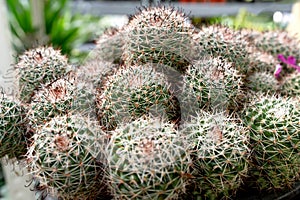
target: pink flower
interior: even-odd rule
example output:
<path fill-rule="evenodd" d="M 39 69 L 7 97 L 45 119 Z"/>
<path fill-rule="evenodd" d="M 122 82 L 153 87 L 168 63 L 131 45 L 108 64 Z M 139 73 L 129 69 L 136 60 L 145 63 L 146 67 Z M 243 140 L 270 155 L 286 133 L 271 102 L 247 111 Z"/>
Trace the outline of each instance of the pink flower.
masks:
<path fill-rule="evenodd" d="M 295 69 L 299 72 L 300 72 L 300 65 L 299 67 L 296 63 L 296 58 L 292 56 L 289 56 L 287 59 L 283 56 L 285 55 L 279 54 L 278 57 L 278 59 L 289 66 L 290 66 Z"/>

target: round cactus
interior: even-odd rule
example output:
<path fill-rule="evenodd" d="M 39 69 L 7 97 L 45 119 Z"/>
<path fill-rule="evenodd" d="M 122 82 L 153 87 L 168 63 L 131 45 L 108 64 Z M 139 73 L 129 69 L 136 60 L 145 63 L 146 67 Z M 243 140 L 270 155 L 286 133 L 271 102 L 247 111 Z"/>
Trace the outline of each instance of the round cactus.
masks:
<path fill-rule="evenodd" d="M 300 165 L 299 148 L 300 135 L 299 131 L 300 127 L 299 119 L 300 117 L 299 104 L 294 100 L 281 97 L 259 95 L 254 98 L 244 111 L 243 115 L 245 125 L 251 129 L 250 134 L 250 141 L 252 153 L 250 162 L 251 164 L 250 176 L 252 177 L 254 186 L 262 190 L 277 190 L 284 189 L 287 187 L 291 187 L 299 177 L 299 169 Z"/>
<path fill-rule="evenodd" d="M 124 32 L 115 28 L 111 28 L 107 30 L 98 38 L 97 43 L 97 45 L 94 51 L 96 51 L 98 56 L 104 61 L 118 64 L 122 62 L 122 59 L 121 59 L 123 51 L 124 41 Z"/>
<path fill-rule="evenodd" d="M 142 116 L 143 115 L 151 113 L 166 117 L 171 121 L 178 121 L 180 117 L 180 108 L 178 103 L 170 91 L 163 75 L 156 72 L 149 64 L 144 66 L 133 66 L 126 68 L 120 69 L 117 73 L 112 76 L 108 77 L 103 92 L 98 94 L 97 101 L 98 115 L 102 126 L 106 127 L 109 131 L 113 129 L 119 124 L 122 123 L 129 122 Z"/>
<path fill-rule="evenodd" d="M 283 95 L 294 96 L 294 97 L 299 96 L 300 92 L 300 74 L 299 72 L 295 72 L 290 75 L 283 78 L 283 82 L 281 86 L 280 90 Z"/>
<path fill-rule="evenodd" d="M 248 167 L 248 159 L 250 151 L 248 145 L 248 131 L 239 121 L 239 120 L 227 117 L 220 113 L 215 115 L 202 112 L 190 121 L 185 123 L 183 131 L 188 137 L 188 141 L 191 145 L 190 149 L 193 150 L 192 156 L 194 161 L 192 175 L 194 176 L 193 185 L 194 185 L 192 193 L 199 198 L 209 199 L 224 198 L 231 198 L 242 184 L 243 178 L 247 177 Z"/>
<path fill-rule="evenodd" d="M 174 124 L 168 123 L 155 118 L 141 118 L 130 123 L 119 126 L 112 134 L 111 139 L 106 149 L 109 166 L 109 171 L 108 175 L 110 180 L 110 186 L 115 198 L 120 199 L 178 199 L 178 196 L 184 191 L 188 180 L 190 160 L 189 153 L 186 142 L 174 128 Z"/>
<path fill-rule="evenodd" d="M 124 45 L 123 60 L 128 65 L 133 64 L 158 63 L 173 67 L 183 73 L 193 58 L 193 38 L 194 28 L 188 21 L 188 19 L 183 12 L 172 8 L 162 7 L 150 7 L 142 10 L 137 14 L 132 17 L 127 26 L 124 27 L 125 41 Z"/>
<path fill-rule="evenodd" d="M 20 100 L 24 102 L 30 102 L 32 96 L 35 90 L 43 84 L 48 84 L 63 76 L 67 74 L 67 73 L 72 68 L 68 64 L 67 58 L 61 54 L 59 50 L 55 50 L 51 47 L 41 47 L 39 48 L 33 49 L 25 52 L 20 58 L 19 62 L 16 64 L 17 76 L 19 91 Z"/>
<path fill-rule="evenodd" d="M 104 184 L 103 180 L 104 166 L 102 162 L 97 159 L 98 153 L 101 143 L 101 138 L 104 134 L 98 126 L 87 118 L 84 118 L 78 115 L 73 115 L 69 116 L 63 116 L 55 117 L 44 125 L 40 127 L 32 137 L 33 142 L 30 147 L 27 154 L 28 166 L 29 170 L 38 181 L 47 188 L 50 195 L 57 195 L 65 199 L 93 199 L 101 192 L 101 188 Z"/>
<path fill-rule="evenodd" d="M 218 58 L 208 58 L 208 59 L 199 61 L 193 65 L 189 66 L 188 70 L 184 77 L 184 84 L 185 89 L 184 95 L 187 99 L 192 98 L 198 101 L 199 108 L 203 109 L 212 110 L 227 110 L 233 108 L 237 105 L 238 98 L 242 95 L 242 85 L 243 87 L 242 77 L 238 73 L 238 71 L 233 68 L 232 64 L 227 62 L 220 57 Z"/>
<path fill-rule="evenodd" d="M 274 75 L 266 72 L 256 72 L 254 73 L 248 77 L 247 78 L 246 86 L 250 89 L 256 92 L 273 93 L 277 92 L 279 88 L 279 82 L 275 77 Z"/>
<path fill-rule="evenodd" d="M 27 142 L 25 135 L 26 135 L 26 125 L 25 110 L 21 104 L 2 94 L 1 93 L 0 100 L 0 159 L 7 155 L 9 159 L 12 158 L 23 159 L 25 154 L 26 154 Z"/>

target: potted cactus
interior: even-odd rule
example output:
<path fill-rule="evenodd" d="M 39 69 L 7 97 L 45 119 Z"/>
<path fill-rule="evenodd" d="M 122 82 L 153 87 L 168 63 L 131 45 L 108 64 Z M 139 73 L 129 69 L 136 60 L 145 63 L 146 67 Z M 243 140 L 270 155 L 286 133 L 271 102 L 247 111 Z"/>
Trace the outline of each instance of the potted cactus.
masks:
<path fill-rule="evenodd" d="M 17 160 L 16 164 L 22 163 L 32 175 L 35 189 L 43 192 L 38 198 L 42 199 L 51 196 L 60 199 L 232 199 L 241 198 L 251 191 L 259 192 L 261 198 L 270 195 L 279 196 L 296 187 L 300 177 L 300 107 L 299 98 L 300 68 L 297 64 L 300 58 L 297 41 L 283 32 L 257 32 L 249 30 L 235 31 L 223 26 L 210 26 L 196 29 L 182 10 L 169 7 L 150 7 L 142 9 L 130 18 L 128 24 L 121 28 L 109 30 L 100 37 L 96 47 L 82 66 L 72 66 L 59 50 L 49 47 L 41 47 L 27 51 L 19 59 L 15 67 L 17 74 L 15 82 L 17 93 L 13 95 L 3 94 L 1 98 L 0 110 L 1 128 L 0 136 L 1 142 L 0 155 Z"/>

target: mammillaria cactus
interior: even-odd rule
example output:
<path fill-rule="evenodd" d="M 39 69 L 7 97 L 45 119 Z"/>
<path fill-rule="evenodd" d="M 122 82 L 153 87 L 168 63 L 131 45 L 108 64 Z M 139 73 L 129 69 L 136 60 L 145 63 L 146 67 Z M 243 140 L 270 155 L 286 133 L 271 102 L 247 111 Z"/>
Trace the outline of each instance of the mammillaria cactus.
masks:
<path fill-rule="evenodd" d="M 284 95 L 295 96 L 293 97 L 299 96 L 300 92 L 300 73 L 296 71 L 290 75 L 285 77 L 281 86 L 281 93 Z"/>
<path fill-rule="evenodd" d="M 104 135 L 100 128 L 98 128 L 89 120 L 77 115 L 73 115 L 69 116 L 61 116 L 55 117 L 50 121 L 39 127 L 33 137 L 33 142 L 30 147 L 27 154 L 28 166 L 34 177 L 37 178 L 40 183 L 45 186 L 50 194 L 58 195 L 64 199 L 88 199 L 98 196 L 101 191 L 101 186 L 104 186 L 104 182 L 102 182 L 104 173 L 104 164 L 97 160 L 99 145 L 99 141 Z"/>
<path fill-rule="evenodd" d="M 288 187 L 292 187 L 296 180 L 299 179 L 300 159 L 299 154 L 300 132 L 299 134 L 300 126 L 299 120 L 300 116 L 299 103 L 295 100 L 283 97 L 267 96 L 260 95 L 249 104 L 245 110 L 243 115 L 245 124 L 250 128 L 250 140 L 252 152 L 251 161 L 251 167 L 250 176 L 255 177 L 255 183 L 258 188 L 262 190 L 279 190 Z"/>
<path fill-rule="evenodd" d="M 26 127 L 23 125 L 27 123 L 25 117 L 25 110 L 23 106 L 19 103 L 11 98 L 3 94 L 0 94 L 0 146 L 1 144 L 0 153 L 0 159 L 7 155 L 9 159 L 10 158 L 15 158 L 20 159 L 24 158 L 22 157 L 26 152 L 26 140 L 25 136 L 26 132 Z"/>
<path fill-rule="evenodd" d="M 41 47 L 36 49 L 30 50 L 26 52 L 19 58 L 20 60 L 16 66 L 19 91 L 20 99 L 25 102 L 29 102 L 34 91 L 38 89 L 42 84 L 48 84 L 65 75 L 71 68 L 68 64 L 68 60 L 65 56 L 61 55 L 60 51 L 54 49 L 50 47 Z"/>
<path fill-rule="evenodd" d="M 211 199 L 222 198 L 226 199 L 232 197 L 241 185 L 243 180 L 247 176 L 248 170 L 248 159 L 250 150 L 248 146 L 249 139 L 247 129 L 241 124 L 240 120 L 231 118 L 221 113 L 214 115 L 202 112 L 200 113 L 189 122 L 184 123 L 184 133 L 187 135 L 189 144 L 191 144 L 192 156 L 194 162 L 192 175 L 195 177 L 193 181 L 195 185 L 194 191 L 192 193 L 206 199 Z"/>
<path fill-rule="evenodd" d="M 180 110 L 179 103 L 172 94 L 163 74 L 157 73 L 151 65 L 145 65 L 143 66 L 132 66 L 120 69 L 117 73 L 107 78 L 107 80 L 102 93 L 99 93 L 97 100 L 97 107 L 99 111 L 99 118 L 102 126 L 107 128 L 109 130 L 116 128 L 117 124 L 131 121 L 151 112 L 155 112 L 155 114 L 166 115 L 170 121 L 178 121 L 180 117 Z"/>
<path fill-rule="evenodd" d="M 212 110 L 220 109 L 223 110 L 227 110 L 234 105 L 236 108 L 238 99 L 243 94 L 242 88 L 243 84 L 241 75 L 239 75 L 238 71 L 228 62 L 221 57 L 215 58 L 208 57 L 206 60 L 202 60 L 192 65 L 190 65 L 184 77 L 184 93 L 186 98 L 192 98 L 198 101 L 199 108 L 203 109 Z"/>
<path fill-rule="evenodd" d="M 150 7 L 141 9 L 124 27 L 107 32 L 98 40 L 97 46 L 83 65 L 76 67 L 69 65 L 67 58 L 51 47 L 41 47 L 25 52 L 16 66 L 19 88 L 17 100 L 3 96 L 0 107 L 1 127 L 0 156 L 23 158 L 27 161 L 28 169 L 45 192 L 63 199 L 223 199 L 234 198 L 242 186 L 243 181 L 249 186 L 264 192 L 290 189 L 300 177 L 299 139 L 299 81 L 300 71 L 297 41 L 279 34 L 279 39 L 273 32 L 259 33 L 249 30 L 236 31 L 222 26 L 209 26 L 196 30 L 182 10 L 166 7 Z"/>
<path fill-rule="evenodd" d="M 186 174 L 189 174 L 190 157 L 186 142 L 174 128 L 174 124 L 165 122 L 155 118 L 141 118 L 130 123 L 119 126 L 112 134 L 111 139 L 107 147 L 107 157 L 109 165 L 109 174 L 111 189 L 116 199 L 177 199 L 180 194 L 185 191 L 185 187 L 187 183 Z"/>
<path fill-rule="evenodd" d="M 280 86 L 278 81 L 274 75 L 270 73 L 266 72 L 254 72 L 254 73 L 249 76 L 248 76 L 246 84 L 250 89 L 256 92 L 274 93 L 278 91 Z"/>
<path fill-rule="evenodd" d="M 124 62 L 128 65 L 132 64 L 155 63 L 159 63 L 173 67 L 182 72 L 183 72 L 193 58 L 193 39 L 194 27 L 190 24 L 186 15 L 182 12 L 173 8 L 163 7 L 150 7 L 141 10 L 140 12 L 132 17 L 129 22 L 124 28 L 125 39 L 123 57 Z"/>

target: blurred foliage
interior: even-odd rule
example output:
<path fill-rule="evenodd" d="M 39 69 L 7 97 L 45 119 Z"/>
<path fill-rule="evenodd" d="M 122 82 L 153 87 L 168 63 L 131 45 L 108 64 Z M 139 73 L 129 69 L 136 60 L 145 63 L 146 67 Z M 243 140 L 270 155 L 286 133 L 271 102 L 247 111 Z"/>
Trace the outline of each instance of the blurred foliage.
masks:
<path fill-rule="evenodd" d="M 274 30 L 282 29 L 283 27 L 273 22 L 273 13 L 262 13 L 258 15 L 249 12 L 245 9 L 240 9 L 240 11 L 234 16 L 221 16 L 209 18 L 192 18 L 192 22 L 195 26 L 200 27 L 203 25 L 220 24 L 228 26 L 235 29 L 245 28 L 259 31 Z"/>
<path fill-rule="evenodd" d="M 80 61 L 85 57 L 87 53 L 81 52 L 78 49 L 79 46 L 95 37 L 100 18 L 95 16 L 78 14 L 73 14 L 69 6 L 69 0 L 45 0 L 44 8 L 45 34 L 45 38 L 42 38 L 43 44 L 40 44 L 36 41 L 42 41 L 39 37 L 37 28 L 33 26 L 32 6 L 29 0 L 7 0 L 7 4 L 9 12 L 9 17 L 10 27 L 13 34 L 13 45 L 15 49 L 19 54 L 28 49 L 36 47 L 40 45 L 52 45 L 55 48 L 61 49 L 62 53 L 70 57 L 71 61 L 76 62 Z"/>

